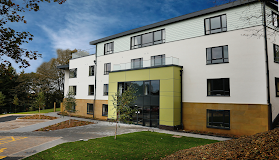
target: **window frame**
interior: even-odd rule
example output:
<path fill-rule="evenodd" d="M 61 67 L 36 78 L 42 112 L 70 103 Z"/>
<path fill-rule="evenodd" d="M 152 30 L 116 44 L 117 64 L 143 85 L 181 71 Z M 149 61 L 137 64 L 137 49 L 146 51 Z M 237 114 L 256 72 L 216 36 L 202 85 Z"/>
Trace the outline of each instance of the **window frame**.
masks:
<path fill-rule="evenodd" d="M 274 57 L 274 61 L 275 63 L 279 63 L 279 45 L 275 44 L 273 44 Z M 278 58 L 276 55 L 277 51 L 278 53 Z M 275 60 L 278 59 L 278 61 Z M 277 48 L 277 49 L 276 50 L 276 48 Z"/>
<path fill-rule="evenodd" d="M 272 25 L 275 27 L 279 27 L 279 18 L 278 20 L 279 16 L 277 13 L 276 13 L 272 11 Z M 274 15 L 275 16 L 277 16 L 277 25 L 275 25 Z"/>
<path fill-rule="evenodd" d="M 159 55 L 151 56 L 151 66 L 160 66 L 165 65 L 165 54 L 161 54 L 163 55 Z M 155 63 L 156 57 L 161 57 L 161 64 L 160 65 L 156 65 Z"/>
<path fill-rule="evenodd" d="M 104 44 L 104 55 L 106 55 L 114 53 L 114 42 L 111 42 Z M 107 46 L 110 45 L 111 45 L 111 50 L 107 50 Z"/>
<path fill-rule="evenodd" d="M 94 76 L 95 74 L 95 65 L 91 65 L 90 67 L 89 65 L 89 76 Z M 92 69 L 93 67 L 93 71 Z M 90 71 L 91 71 L 91 72 L 90 73 Z M 93 73 L 93 74 L 92 75 L 92 73 Z"/>
<path fill-rule="evenodd" d="M 72 68 L 74 69 L 69 69 L 69 78 L 73 78 L 77 78 L 77 68 Z M 75 73 L 74 74 L 74 75 L 75 76 L 71 77 L 71 72 Z"/>
<path fill-rule="evenodd" d="M 108 96 L 108 91 L 109 87 L 108 89 L 109 84 L 104 84 L 103 87 L 103 96 Z"/>
<path fill-rule="evenodd" d="M 226 14 L 223 14 L 219 15 L 207 18 L 204 19 L 204 27 L 205 35 L 209 35 L 219 33 L 226 32 L 227 30 L 227 16 Z M 220 17 L 220 28 L 215 29 L 213 30 L 221 29 L 221 30 L 220 32 L 216 32 L 212 33 L 211 24 L 211 19 L 213 18 L 217 18 L 215 17 Z M 221 26 L 223 25 L 222 20 L 222 16 L 225 15 L 226 17 L 226 25 L 225 27 Z M 206 24 L 206 20 L 209 19 L 209 28 L 207 31 Z M 208 30 L 210 33 L 207 33 Z"/>
<path fill-rule="evenodd" d="M 275 96 L 278 97 L 279 97 L 279 87 L 278 89 L 279 85 L 279 78 L 275 77 Z"/>
<path fill-rule="evenodd" d="M 94 91 L 95 90 L 94 85 L 88 85 L 88 95 L 90 96 L 94 95 L 95 92 Z M 93 94 L 92 93 L 91 91 L 90 93 L 90 86 L 94 87 L 93 88 Z"/>
<path fill-rule="evenodd" d="M 136 59 L 131 59 L 131 69 L 143 68 L 143 58 L 134 58 Z M 136 60 L 140 60 L 140 66 L 139 67 L 135 67 L 134 63 L 135 63 Z"/>
<path fill-rule="evenodd" d="M 111 72 L 111 63 L 106 63 L 104 64 L 104 75 L 108 75 L 110 71 Z M 108 67 L 109 64 L 109 67 Z M 110 68 L 108 69 L 108 68 Z"/>
<path fill-rule="evenodd" d="M 69 93 L 71 89 L 70 88 L 71 87 L 73 87 L 74 92 L 73 92 L 75 96 L 77 91 L 77 86 L 73 85 L 75 86 L 69 86 L 69 91 Z"/>
<path fill-rule="evenodd" d="M 149 32 L 142 34 L 137 35 L 130 38 L 130 50 L 146 47 L 159 44 L 165 43 L 165 38 L 166 40 L 165 35 L 166 37 L 165 29 L 160 29 L 158 30 L 157 30 Z M 152 33 L 152 42 L 148 42 L 151 43 L 152 43 L 152 44 L 144 46 L 145 44 L 149 44 L 148 43 L 144 43 L 143 45 L 143 35 L 149 34 Z M 155 39 L 154 33 L 159 31 L 160 31 L 161 31 L 161 39 L 159 40 L 155 40 L 157 41 L 153 40 Z M 139 42 L 136 46 L 135 43 L 132 42 L 134 42 L 136 37 L 140 37 L 140 44 Z M 162 41 L 161 43 L 155 43 L 158 42 L 159 42 Z"/>
<path fill-rule="evenodd" d="M 222 46 L 219 46 L 207 48 L 206 47 L 206 65 L 216 64 L 225 63 L 229 63 L 229 58 L 228 45 L 226 45 Z M 223 62 L 219 62 L 215 63 L 211 62 L 215 59 L 212 58 L 212 52 L 213 54 L 212 50 L 215 48 L 220 48 L 218 47 L 222 47 L 222 58 L 219 58 L 223 60 Z M 227 48 L 227 54 L 228 58 L 224 58 L 224 47 L 226 46 Z M 207 59 L 208 57 L 208 49 L 210 49 L 210 52 L 211 56 L 210 63 L 208 63 L 209 60 Z M 227 59 L 227 62 L 225 62 L 225 59 Z"/>
<path fill-rule="evenodd" d="M 104 116 L 108 117 L 108 104 L 103 104 L 102 105 L 102 116 Z M 107 108 L 107 112 L 104 112 L 104 107 L 106 105 Z M 105 113 L 107 114 L 104 114 Z"/>
<path fill-rule="evenodd" d="M 230 110 L 219 110 L 211 109 L 207 109 L 206 116 L 206 127 L 208 128 L 212 128 L 221 129 L 230 130 L 230 122 L 231 122 L 230 118 L 231 118 L 230 116 Z M 212 117 L 211 120 L 212 118 L 212 122 L 210 123 L 220 123 L 225 124 L 225 120 L 226 112 L 229 113 L 228 116 L 229 114 L 229 121 L 228 126 L 229 126 L 228 128 L 224 127 L 217 126 L 211 125 L 209 125 L 209 116 L 208 118 L 209 111 Z M 223 122 L 213 122 L 213 113 L 216 112 L 220 112 L 222 111 L 223 113 Z M 224 124 L 223 126 L 225 126 Z"/>
<path fill-rule="evenodd" d="M 210 96 L 214 97 L 218 96 L 225 97 L 230 97 L 230 78 L 216 78 L 212 79 L 207 79 L 207 96 L 212 97 Z M 223 89 L 221 90 L 213 90 L 212 81 L 215 80 L 222 80 L 223 82 Z M 216 92 L 223 92 L 223 94 L 217 95 L 213 95 L 208 93 L 211 92 L 209 93 Z M 225 90 L 226 88 L 225 80 L 228 80 L 228 91 Z M 210 85 L 211 91 L 209 91 L 209 87 L 208 84 L 209 86 L 209 81 L 211 81 Z M 228 95 L 225 94 L 227 91 Z"/>
<path fill-rule="evenodd" d="M 94 104 L 92 103 L 87 103 L 87 114 L 94 115 Z M 92 105 L 92 114 L 89 109 L 89 105 Z"/>

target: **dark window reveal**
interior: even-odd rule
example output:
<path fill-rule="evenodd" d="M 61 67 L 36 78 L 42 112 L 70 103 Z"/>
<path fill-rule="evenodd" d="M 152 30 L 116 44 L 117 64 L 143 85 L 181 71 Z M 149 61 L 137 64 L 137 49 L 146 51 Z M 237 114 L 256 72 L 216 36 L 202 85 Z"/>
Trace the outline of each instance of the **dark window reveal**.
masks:
<path fill-rule="evenodd" d="M 138 58 L 136 59 L 132 59 L 131 62 L 131 68 L 133 69 L 138 68 L 142 68 L 143 67 L 143 63 L 142 58 Z"/>
<path fill-rule="evenodd" d="M 273 44 L 274 50 L 274 62 L 279 63 L 279 46 L 275 44 Z"/>
<path fill-rule="evenodd" d="M 274 12 L 272 12 L 272 18 L 273 26 L 278 27 L 279 22 L 278 24 L 279 21 L 278 20 L 279 17 L 278 14 L 277 14 Z"/>
<path fill-rule="evenodd" d="M 228 129 L 230 129 L 230 111 L 228 110 L 211 110 L 207 109 L 207 127 L 210 128 Z"/>
<path fill-rule="evenodd" d="M 92 114 L 93 116 L 94 112 L 94 108 L 93 104 L 87 103 L 87 114 Z"/>
<path fill-rule="evenodd" d="M 77 68 L 73 68 L 75 69 L 70 69 L 69 72 L 69 78 L 76 78 L 77 76 Z"/>
<path fill-rule="evenodd" d="M 108 105 L 107 104 L 103 104 L 102 107 L 102 116 L 108 116 Z"/>
<path fill-rule="evenodd" d="M 217 47 L 207 48 L 206 50 L 207 64 L 225 63 L 229 62 L 228 59 L 228 46 L 219 46 L 221 47 Z"/>
<path fill-rule="evenodd" d="M 275 82 L 276 92 L 276 97 L 279 97 L 279 78 L 275 78 Z"/>
<path fill-rule="evenodd" d="M 103 93 L 104 96 L 107 96 L 108 94 L 108 84 L 104 84 Z"/>
<path fill-rule="evenodd" d="M 131 38 L 131 49 L 134 49 L 148 46 L 158 44 L 164 43 L 165 41 L 165 30 L 163 29 L 161 30 L 155 31 L 132 37 Z"/>
<path fill-rule="evenodd" d="M 110 54 L 112 54 L 114 50 L 114 42 L 109 42 L 111 43 L 106 43 L 104 46 L 104 53 L 105 55 Z"/>
<path fill-rule="evenodd" d="M 219 79 L 208 79 L 207 82 L 207 96 L 230 96 L 230 89 L 229 82 L 229 78 L 223 78 Z"/>
<path fill-rule="evenodd" d="M 69 92 L 72 93 L 74 94 L 72 95 L 76 95 L 76 86 L 69 86 Z"/>
<path fill-rule="evenodd" d="M 89 85 L 88 91 L 88 95 L 94 95 L 94 85 Z"/>
<path fill-rule="evenodd" d="M 156 66 L 165 65 L 165 55 L 159 55 L 155 56 L 151 56 L 151 66 Z"/>
<path fill-rule="evenodd" d="M 89 76 L 94 76 L 94 64 L 93 66 L 89 66 Z"/>
<path fill-rule="evenodd" d="M 227 31 L 227 24 L 226 15 L 222 15 L 218 16 L 209 18 L 207 18 L 204 20 L 205 24 L 205 34 L 208 35 L 206 34 L 211 34 L 216 33 L 223 32 Z"/>
<path fill-rule="evenodd" d="M 111 63 L 105 63 L 104 66 L 104 75 L 108 75 L 111 70 Z"/>

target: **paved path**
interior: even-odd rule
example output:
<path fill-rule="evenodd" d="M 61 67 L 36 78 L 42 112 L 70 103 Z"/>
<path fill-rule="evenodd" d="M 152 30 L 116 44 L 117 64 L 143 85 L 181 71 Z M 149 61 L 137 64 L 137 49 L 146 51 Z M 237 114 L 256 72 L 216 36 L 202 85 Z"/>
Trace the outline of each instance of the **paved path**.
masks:
<path fill-rule="evenodd" d="M 35 130 L 57 123 L 68 120 L 69 117 L 61 117 L 54 112 L 45 115 L 60 117 L 59 119 L 49 121 L 35 124 L 19 128 L 6 131 L 0 131 L 0 159 L 5 160 L 20 159 L 37 153 L 62 143 L 69 142 L 78 141 L 82 139 L 91 139 L 109 136 L 113 136 L 115 131 L 115 123 L 80 118 L 70 117 L 73 119 L 95 122 L 97 124 L 91 124 L 89 125 L 70 128 L 52 131 L 44 132 L 32 132 Z M 217 140 L 221 141 L 228 140 L 231 138 L 224 138 L 211 136 L 207 136 L 187 133 L 177 132 L 164 130 L 156 128 L 146 127 L 137 125 L 121 124 L 118 130 L 118 134 L 122 134 L 143 131 L 152 131 L 162 133 L 191 137 L 209 139 Z"/>

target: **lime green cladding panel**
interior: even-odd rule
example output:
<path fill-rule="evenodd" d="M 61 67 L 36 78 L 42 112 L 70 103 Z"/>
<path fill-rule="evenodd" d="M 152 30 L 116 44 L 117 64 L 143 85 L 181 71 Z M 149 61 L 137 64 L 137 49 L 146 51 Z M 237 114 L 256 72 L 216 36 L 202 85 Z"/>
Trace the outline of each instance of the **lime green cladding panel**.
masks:
<path fill-rule="evenodd" d="M 146 68 L 134 70 L 129 70 L 114 72 L 109 73 L 109 91 L 108 106 L 109 110 L 108 117 L 110 119 L 116 119 L 116 114 L 115 109 L 113 105 L 113 96 L 117 91 L 117 83 L 120 82 L 135 81 L 156 80 L 160 80 L 160 100 L 159 121 L 159 125 L 172 126 L 180 125 L 181 115 L 181 82 L 180 71 L 182 68 L 181 66 L 177 66 L 171 65 L 172 66 L 167 66 L 152 68 Z"/>

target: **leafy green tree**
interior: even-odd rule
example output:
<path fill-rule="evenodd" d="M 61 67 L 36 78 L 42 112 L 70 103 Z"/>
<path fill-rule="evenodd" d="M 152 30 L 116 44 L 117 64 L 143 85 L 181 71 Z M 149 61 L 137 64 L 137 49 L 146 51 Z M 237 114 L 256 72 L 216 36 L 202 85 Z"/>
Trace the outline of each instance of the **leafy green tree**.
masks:
<path fill-rule="evenodd" d="M 16 62 L 16 63 L 20 63 L 20 68 L 30 66 L 28 60 L 35 60 L 42 56 L 36 52 L 38 51 L 27 51 L 19 46 L 23 44 L 33 40 L 33 35 L 30 33 L 25 31 L 21 32 L 16 31 L 10 27 L 6 27 L 7 22 L 20 22 L 27 23 L 23 16 L 19 16 L 18 12 L 24 12 L 27 10 L 32 11 L 39 11 L 39 2 L 57 2 L 61 4 L 67 0 L 28 0 L 24 1 L 8 0 L 0 0 L 0 13 L 1 17 L 0 22 L 0 58 L 1 64 L 7 66 L 11 66 L 11 62 L 8 60 L 2 59 L 4 55 L 10 58 Z M 17 4 L 14 2 L 25 2 L 22 4 Z"/>
<path fill-rule="evenodd" d="M 6 96 L 3 94 L 2 93 L 0 90 L 0 106 L 5 106 L 7 104 L 4 103 Z"/>
<path fill-rule="evenodd" d="M 68 113 L 69 117 L 71 117 L 71 113 L 75 113 L 78 111 L 75 109 L 76 105 L 76 101 L 75 96 L 73 92 L 69 92 L 65 98 L 64 103 L 63 101 L 64 110 Z M 69 126 L 70 124 L 70 119 L 69 121 Z"/>
<path fill-rule="evenodd" d="M 115 138 L 116 140 L 117 130 L 117 126 L 119 121 L 126 123 L 130 123 L 132 119 L 133 114 L 135 114 L 136 108 L 131 107 L 134 103 L 137 98 L 136 94 L 137 92 L 137 91 L 133 85 L 131 85 L 122 93 L 119 92 L 119 91 L 113 95 L 112 96 L 113 100 L 112 98 L 113 105 L 115 109 L 116 113 L 116 123 L 115 134 Z"/>
<path fill-rule="evenodd" d="M 16 112 L 16 108 L 19 104 L 19 100 L 17 96 L 18 95 L 15 95 L 13 101 L 14 106 L 15 104 L 15 114 Z"/>
<path fill-rule="evenodd" d="M 37 98 L 36 96 L 35 105 L 37 105 L 39 108 L 39 119 L 40 117 L 40 112 L 41 108 L 45 106 L 45 97 L 43 92 L 41 90 L 38 94 Z"/>

